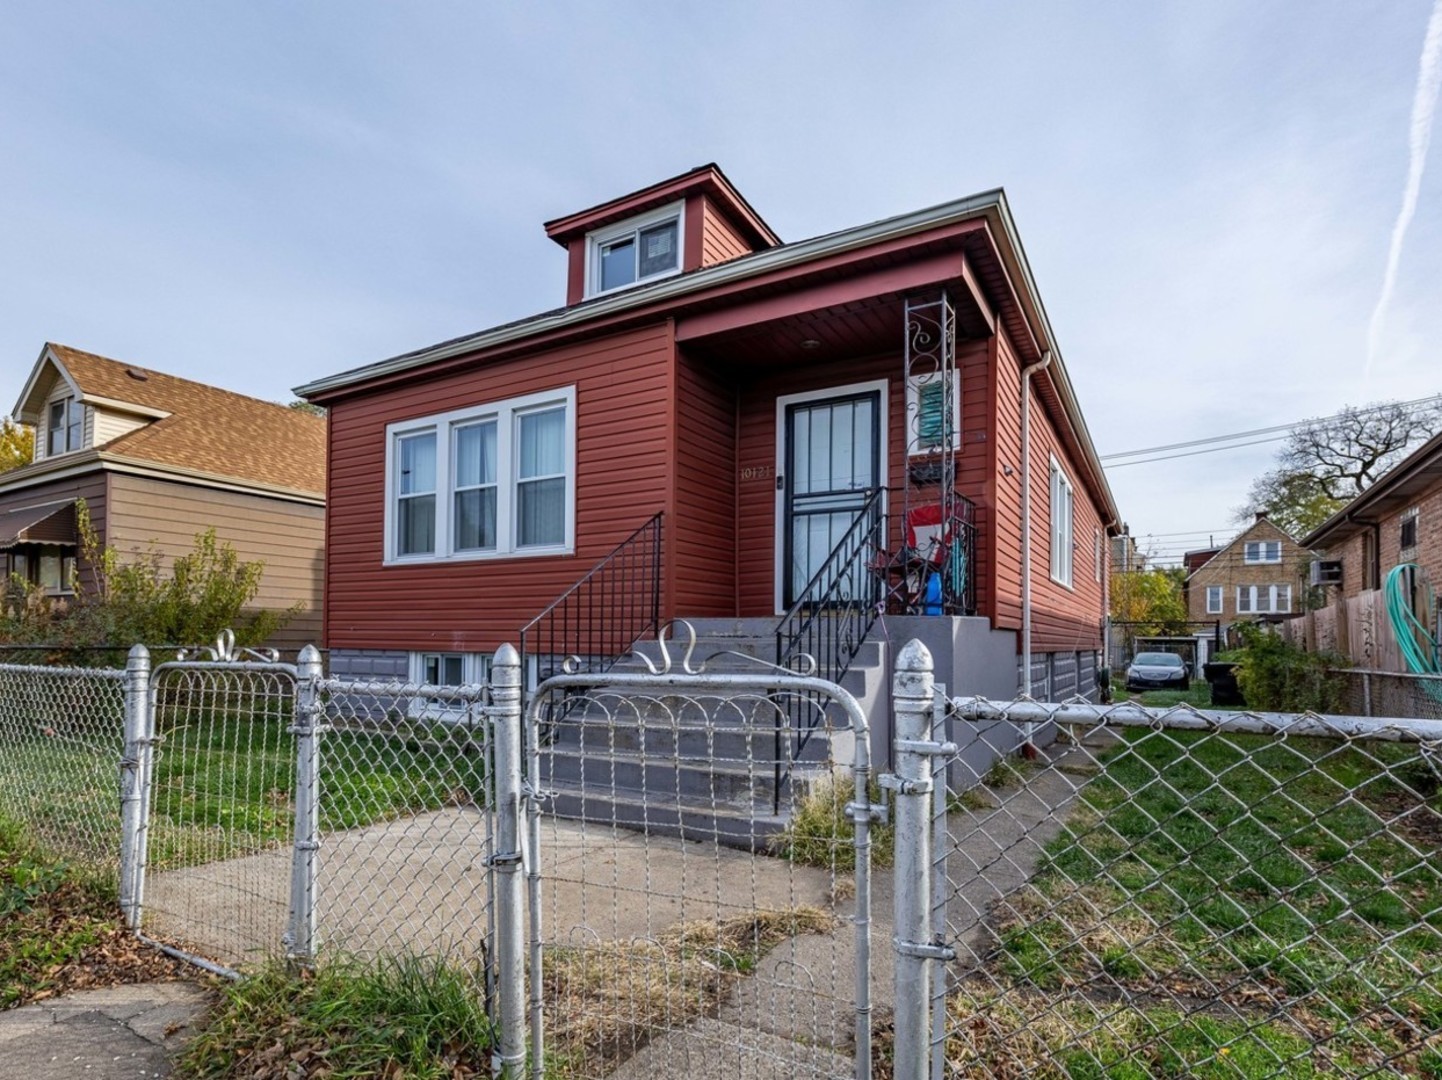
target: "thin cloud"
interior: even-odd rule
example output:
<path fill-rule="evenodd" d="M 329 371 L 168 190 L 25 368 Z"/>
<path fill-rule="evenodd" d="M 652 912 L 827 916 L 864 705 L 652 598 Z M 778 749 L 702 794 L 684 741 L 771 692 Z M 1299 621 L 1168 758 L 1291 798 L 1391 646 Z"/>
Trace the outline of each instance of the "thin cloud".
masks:
<path fill-rule="evenodd" d="M 1416 210 L 1442 78 L 1442 0 L 1436 0 L 1425 36 L 1412 110 L 1409 137 L 1409 168 L 1401 206 L 1393 228 L 1382 289 L 1370 321 L 1365 372 L 1370 375 L 1380 347 L 1381 328 L 1394 290 L 1403 242 Z"/>

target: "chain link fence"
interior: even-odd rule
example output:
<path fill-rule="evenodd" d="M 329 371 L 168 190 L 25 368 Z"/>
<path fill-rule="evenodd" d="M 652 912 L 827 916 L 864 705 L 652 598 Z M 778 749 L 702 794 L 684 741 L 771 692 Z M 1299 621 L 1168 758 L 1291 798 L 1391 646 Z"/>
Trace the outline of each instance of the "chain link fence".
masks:
<path fill-rule="evenodd" d="M 0 816 L 25 825 L 33 842 L 78 866 L 112 877 L 119 870 L 119 766 L 124 746 L 123 720 L 126 680 L 125 671 L 5 664 L 0 665 Z"/>
<path fill-rule="evenodd" d="M 1442 1076 L 1442 722 L 1224 712 L 938 698 L 933 704 L 914 685 L 896 706 L 920 741 L 910 764 L 902 753 L 897 768 L 936 781 L 928 808 L 934 825 L 920 851 L 898 834 L 897 941 L 931 943 L 934 953 L 912 961 L 899 955 L 895 1075 L 946 1077 L 1345 1077 Z M 1033 760 L 1011 757 L 979 776 L 959 753 L 978 731 L 1054 724 L 1059 739 Z M 913 911 L 905 910 L 900 880 L 911 865 L 927 881 Z M 903 965 L 930 993 L 903 1015 Z"/>
<path fill-rule="evenodd" d="M 1410 717 L 1442 720 L 1442 675 L 1413 674 L 1365 669 L 1346 669 L 1335 673 L 1344 683 L 1341 708 L 1343 712 L 1352 715 Z"/>
<path fill-rule="evenodd" d="M 560 676 L 541 686 L 528 711 L 529 773 L 536 785 L 530 818 L 532 1076 L 574 1078 L 726 1075 L 776 1078 L 861 1076 L 870 1065 L 870 822 L 868 732 L 856 701 L 833 685 L 768 669 L 746 674 Z"/>

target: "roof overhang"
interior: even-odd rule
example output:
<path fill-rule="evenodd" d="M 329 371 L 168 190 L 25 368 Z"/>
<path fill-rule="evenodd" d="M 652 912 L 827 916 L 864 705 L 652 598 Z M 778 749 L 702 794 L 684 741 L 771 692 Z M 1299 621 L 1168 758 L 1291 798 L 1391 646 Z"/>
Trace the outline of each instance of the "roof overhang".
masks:
<path fill-rule="evenodd" d="M 32 370 L 10 415 L 31 425 L 38 425 L 42 419 L 45 401 L 50 395 L 41 391 L 44 384 L 43 375 L 47 365 L 52 365 L 71 393 L 82 403 L 114 411 L 152 419 L 162 419 L 172 414 L 166 411 L 100 395 L 86 393 L 64 363 L 47 342 Z"/>
<path fill-rule="evenodd" d="M 521 344 L 649 313 L 661 318 L 709 293 L 737 292 L 752 280 L 805 269 L 808 265 L 848 254 L 862 257 L 871 250 L 891 245 L 899 248 L 921 235 L 973 222 L 982 225 L 1004 274 L 998 284 L 1008 295 L 1001 299 L 1019 315 L 1007 325 L 1025 362 L 1053 353 L 1045 375 L 1072 432 L 1093 490 L 1099 494 L 1106 531 L 1115 533 L 1121 519 L 1079 405 L 1002 189 L 993 190 L 811 239 L 766 249 L 720 264 L 441 343 L 313 381 L 295 388 L 296 395 L 324 403 L 357 391 L 379 386 L 422 368 L 462 357 L 479 359 Z"/>
<path fill-rule="evenodd" d="M 1302 545 L 1309 548 L 1327 547 L 1393 513 L 1406 508 L 1428 490 L 1442 486 L 1442 433 L 1439 433 L 1393 467 L 1364 492 L 1359 495 L 1302 540 Z"/>
<path fill-rule="evenodd" d="M 85 451 L 49 458 L 0 475 L 0 493 L 29 488 L 60 480 L 71 479 L 97 472 L 115 472 L 166 480 L 220 490 L 256 495 L 320 507 L 325 505 L 324 493 L 245 481 L 222 475 L 90 449 Z"/>

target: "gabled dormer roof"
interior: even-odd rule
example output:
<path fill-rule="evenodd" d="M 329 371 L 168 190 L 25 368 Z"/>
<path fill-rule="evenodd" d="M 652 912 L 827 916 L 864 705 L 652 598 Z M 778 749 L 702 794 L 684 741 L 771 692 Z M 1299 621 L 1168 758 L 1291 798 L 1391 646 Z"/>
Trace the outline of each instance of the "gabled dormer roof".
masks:
<path fill-rule="evenodd" d="M 13 415 L 28 423 L 37 424 L 58 380 L 63 380 L 82 403 L 99 409 L 145 418 L 148 422 L 90 450 L 98 460 L 156 466 L 168 471 L 229 480 L 245 485 L 285 490 L 320 498 L 325 492 L 326 422 L 317 416 L 215 387 L 57 344 L 47 342 L 21 394 Z M 41 461 L 4 475 L 4 484 L 22 481 L 31 473 L 78 460 L 75 455 Z"/>
<path fill-rule="evenodd" d="M 744 198 L 715 163 L 709 163 L 627 195 L 545 223 L 546 235 L 564 248 L 584 234 L 692 195 L 701 194 L 709 196 L 735 229 L 747 239 L 753 251 L 779 246 L 781 240 Z"/>

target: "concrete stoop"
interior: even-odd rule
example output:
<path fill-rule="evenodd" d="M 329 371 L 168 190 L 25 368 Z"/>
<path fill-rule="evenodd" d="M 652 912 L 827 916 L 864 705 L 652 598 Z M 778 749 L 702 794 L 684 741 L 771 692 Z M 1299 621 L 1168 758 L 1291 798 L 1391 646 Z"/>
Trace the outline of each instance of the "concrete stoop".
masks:
<path fill-rule="evenodd" d="M 608 709 L 609 701 L 581 706 L 555 724 L 541 754 L 542 786 L 552 794 L 546 809 L 557 817 L 758 851 L 765 850 L 772 836 L 784 829 L 792 810 L 819 780 L 849 765 L 853 752 L 850 732 L 817 727 L 797 746 L 794 735 L 776 730 L 777 710 L 765 704 L 765 667 L 752 660 L 771 661 L 775 654 L 774 621 L 765 619 L 691 620 L 698 636 L 693 648 L 685 638 L 666 644 L 674 672 L 688 655 L 693 668 L 704 665 L 707 672 L 756 675 L 756 706 L 712 709 L 708 718 L 694 699 L 679 694 Z M 884 643 L 868 641 L 841 682 L 869 709 L 886 684 Z M 663 662 L 658 642 L 644 642 L 639 650 L 658 666 Z M 645 665 L 634 657 L 617 664 L 615 673 L 645 672 Z M 833 705 L 827 712 L 828 722 L 840 728 L 847 721 Z"/>

